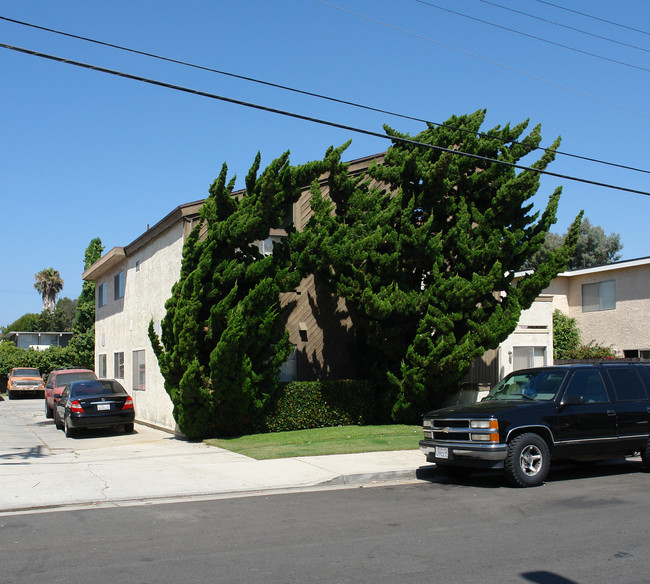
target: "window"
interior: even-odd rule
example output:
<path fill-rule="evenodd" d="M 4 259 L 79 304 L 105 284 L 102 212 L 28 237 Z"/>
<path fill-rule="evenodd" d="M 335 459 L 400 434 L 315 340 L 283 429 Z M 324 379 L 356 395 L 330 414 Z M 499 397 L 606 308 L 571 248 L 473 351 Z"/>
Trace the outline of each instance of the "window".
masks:
<path fill-rule="evenodd" d="M 579 370 L 574 372 L 570 380 L 565 394 L 565 398 L 582 398 L 585 403 L 604 403 L 609 401 L 607 393 L 602 377 L 598 371 L 586 370 Z"/>
<path fill-rule="evenodd" d="M 613 383 L 617 399 L 620 401 L 624 401 L 647 400 L 646 390 L 636 370 L 631 367 L 622 366 L 624 367 L 609 368 L 609 376 Z"/>
<path fill-rule="evenodd" d="M 102 282 L 97 288 L 97 303 L 98 307 L 102 307 L 106 305 L 107 299 L 107 286 L 106 282 Z"/>
<path fill-rule="evenodd" d="M 296 351 L 295 346 L 287 359 L 280 368 L 279 377 L 279 381 L 284 382 L 294 381 L 297 380 L 297 370 L 296 355 Z"/>
<path fill-rule="evenodd" d="M 513 347 L 513 370 L 518 370 L 533 367 L 537 367 L 546 365 L 546 347 L 537 347 L 532 346 L 528 347 Z"/>
<path fill-rule="evenodd" d="M 146 390 L 146 380 L 145 357 L 145 350 L 133 351 L 133 388 L 137 390 Z"/>
<path fill-rule="evenodd" d="M 599 311 L 608 310 L 612 310 L 616 308 L 616 289 L 615 280 L 611 280 L 595 283 L 582 285 L 582 306 L 583 312 Z"/>
<path fill-rule="evenodd" d="M 107 363 L 106 354 L 101 354 L 99 355 L 98 356 L 98 363 L 97 367 L 98 375 L 99 378 L 106 378 L 107 376 L 106 365 Z"/>
<path fill-rule="evenodd" d="M 114 277 L 114 299 L 116 300 L 124 297 L 125 281 L 125 275 L 124 271 L 122 271 Z"/>
<path fill-rule="evenodd" d="M 114 377 L 118 379 L 124 379 L 124 352 L 115 352 L 114 355 Z"/>

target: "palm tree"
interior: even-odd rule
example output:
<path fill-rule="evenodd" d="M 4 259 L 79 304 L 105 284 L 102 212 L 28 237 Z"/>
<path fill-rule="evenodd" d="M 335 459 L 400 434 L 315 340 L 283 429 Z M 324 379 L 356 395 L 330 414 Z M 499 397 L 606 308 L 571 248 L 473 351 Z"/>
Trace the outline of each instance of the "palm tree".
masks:
<path fill-rule="evenodd" d="M 60 275 L 59 271 L 49 267 L 35 274 L 35 281 L 34 286 L 37 291 L 41 294 L 43 302 L 43 310 L 54 311 L 56 303 L 56 297 L 63 287 L 64 282 Z"/>

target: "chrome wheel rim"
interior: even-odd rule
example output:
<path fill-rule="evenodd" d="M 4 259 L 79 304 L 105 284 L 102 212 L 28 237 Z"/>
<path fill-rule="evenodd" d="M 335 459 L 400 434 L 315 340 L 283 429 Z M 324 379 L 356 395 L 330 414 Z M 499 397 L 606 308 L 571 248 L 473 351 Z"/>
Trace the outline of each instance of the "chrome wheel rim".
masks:
<path fill-rule="evenodd" d="M 534 445 L 528 445 L 523 448 L 520 457 L 520 466 L 523 473 L 530 477 L 537 475 L 541 470 L 543 462 L 543 457 L 539 448 Z"/>

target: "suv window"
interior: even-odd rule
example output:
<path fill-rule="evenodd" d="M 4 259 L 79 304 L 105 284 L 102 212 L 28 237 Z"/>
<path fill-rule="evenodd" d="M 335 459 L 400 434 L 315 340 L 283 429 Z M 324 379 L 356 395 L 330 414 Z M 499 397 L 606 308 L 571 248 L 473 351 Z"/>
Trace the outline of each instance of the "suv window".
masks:
<path fill-rule="evenodd" d="M 620 401 L 628 401 L 643 400 L 647 399 L 646 391 L 641 379 L 635 368 L 631 367 L 613 367 L 609 369 L 609 375 L 614 387 L 617 399 Z"/>
<path fill-rule="evenodd" d="M 603 403 L 609 401 L 605 385 L 599 372 L 591 370 L 578 370 L 573 373 L 569 381 L 567 389 L 565 393 L 565 398 L 583 399 L 585 403 Z"/>

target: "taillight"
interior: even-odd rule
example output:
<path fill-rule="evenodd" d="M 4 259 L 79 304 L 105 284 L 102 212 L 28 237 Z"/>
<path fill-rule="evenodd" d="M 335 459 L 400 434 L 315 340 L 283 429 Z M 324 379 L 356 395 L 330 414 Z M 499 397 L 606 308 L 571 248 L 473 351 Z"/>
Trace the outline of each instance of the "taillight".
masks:
<path fill-rule="evenodd" d="M 134 404 L 133 400 L 129 395 L 125 401 L 125 402 L 122 408 L 124 410 L 132 409 L 134 408 Z"/>
<path fill-rule="evenodd" d="M 84 411 L 79 401 L 75 400 L 70 404 L 70 408 L 71 412 L 76 413 L 83 413 Z"/>

